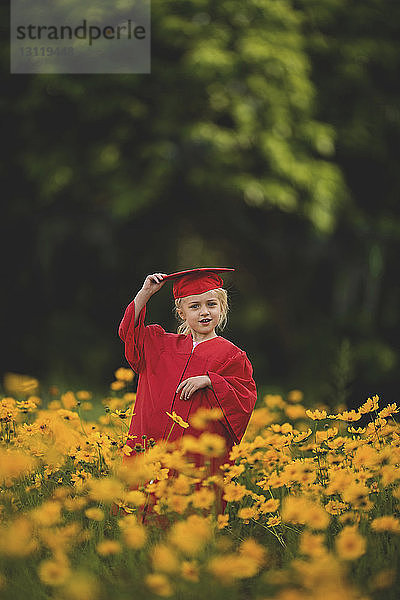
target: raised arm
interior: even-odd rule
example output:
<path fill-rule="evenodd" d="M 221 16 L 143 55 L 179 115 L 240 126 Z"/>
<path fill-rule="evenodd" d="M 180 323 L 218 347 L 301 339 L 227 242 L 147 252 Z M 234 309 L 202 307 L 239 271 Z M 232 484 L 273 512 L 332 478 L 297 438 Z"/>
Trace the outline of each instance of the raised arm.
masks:
<path fill-rule="evenodd" d="M 148 275 L 145 280 L 141 289 L 136 295 L 134 299 L 135 309 L 135 317 L 134 326 L 136 325 L 140 313 L 143 308 L 152 295 L 161 289 L 161 288 L 165 283 L 162 278 L 167 274 L 159 273 L 153 273 L 155 274 Z"/>
<path fill-rule="evenodd" d="M 118 332 L 119 336 L 125 343 L 125 355 L 134 372 L 139 372 L 143 366 L 144 362 L 143 346 L 145 333 L 144 319 L 145 315 L 145 306 L 150 297 L 164 285 L 165 281 L 162 281 L 163 277 L 163 273 L 157 273 L 147 276 L 142 287 L 136 295 L 134 300 L 127 307 L 119 326 Z"/>

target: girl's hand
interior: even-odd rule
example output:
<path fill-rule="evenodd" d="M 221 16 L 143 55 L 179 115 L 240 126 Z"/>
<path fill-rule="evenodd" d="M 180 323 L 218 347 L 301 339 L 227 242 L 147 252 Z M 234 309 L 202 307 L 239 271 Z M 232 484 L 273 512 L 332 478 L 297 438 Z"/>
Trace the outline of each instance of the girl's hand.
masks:
<path fill-rule="evenodd" d="M 179 393 L 181 390 L 180 399 L 185 400 L 189 400 L 193 393 L 202 388 L 211 387 L 211 379 L 206 375 L 201 376 L 194 376 L 182 381 L 177 388 L 176 393 Z"/>
<path fill-rule="evenodd" d="M 158 292 L 165 283 L 162 279 L 167 275 L 163 273 L 155 273 L 147 276 L 144 282 L 142 287 L 142 291 L 146 292 L 149 296 L 154 294 L 154 293 Z"/>

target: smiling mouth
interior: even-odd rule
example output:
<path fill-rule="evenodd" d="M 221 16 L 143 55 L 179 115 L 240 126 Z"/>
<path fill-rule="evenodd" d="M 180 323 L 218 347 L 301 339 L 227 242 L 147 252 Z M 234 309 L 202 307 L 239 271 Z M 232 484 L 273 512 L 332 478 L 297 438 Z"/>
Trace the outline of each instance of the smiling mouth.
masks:
<path fill-rule="evenodd" d="M 206 324 L 210 322 L 212 320 L 210 319 L 203 319 L 199 321 L 201 322 L 200 323 Z"/>

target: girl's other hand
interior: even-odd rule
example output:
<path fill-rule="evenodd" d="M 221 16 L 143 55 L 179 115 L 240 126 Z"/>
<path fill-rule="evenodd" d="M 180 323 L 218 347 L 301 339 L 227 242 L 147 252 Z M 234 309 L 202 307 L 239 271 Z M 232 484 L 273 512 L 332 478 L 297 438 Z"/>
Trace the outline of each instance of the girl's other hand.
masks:
<path fill-rule="evenodd" d="M 182 381 L 179 385 L 176 391 L 178 395 L 180 391 L 180 400 L 189 400 L 192 395 L 198 390 L 204 388 L 213 386 L 208 375 L 202 376 L 194 376 Z"/>
<path fill-rule="evenodd" d="M 165 283 L 162 279 L 167 275 L 163 273 L 155 273 L 147 276 L 142 286 L 142 290 L 151 295 L 155 293 L 160 290 Z"/>

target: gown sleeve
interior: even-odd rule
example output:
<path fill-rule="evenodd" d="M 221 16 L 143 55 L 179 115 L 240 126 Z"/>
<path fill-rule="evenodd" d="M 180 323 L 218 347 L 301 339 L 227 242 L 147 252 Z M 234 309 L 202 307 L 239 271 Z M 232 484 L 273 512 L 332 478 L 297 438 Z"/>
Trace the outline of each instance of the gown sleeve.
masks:
<path fill-rule="evenodd" d="M 245 352 L 240 351 L 228 360 L 215 371 L 206 371 L 212 383 L 212 391 L 216 401 L 216 405 L 221 409 L 224 415 L 224 420 L 230 432 L 235 443 L 239 443 L 245 431 L 257 399 L 257 394 L 256 385 L 252 376 L 253 372 L 252 366 Z"/>
<path fill-rule="evenodd" d="M 156 347 L 156 338 L 160 339 L 160 335 L 165 333 L 163 329 L 159 325 L 155 324 L 144 326 L 146 311 L 146 304 L 139 314 L 138 320 L 135 327 L 135 305 L 133 300 L 128 306 L 120 323 L 118 331 L 119 336 L 125 343 L 125 357 L 135 373 L 141 373 L 145 368 L 145 349 L 146 343 Z"/>

